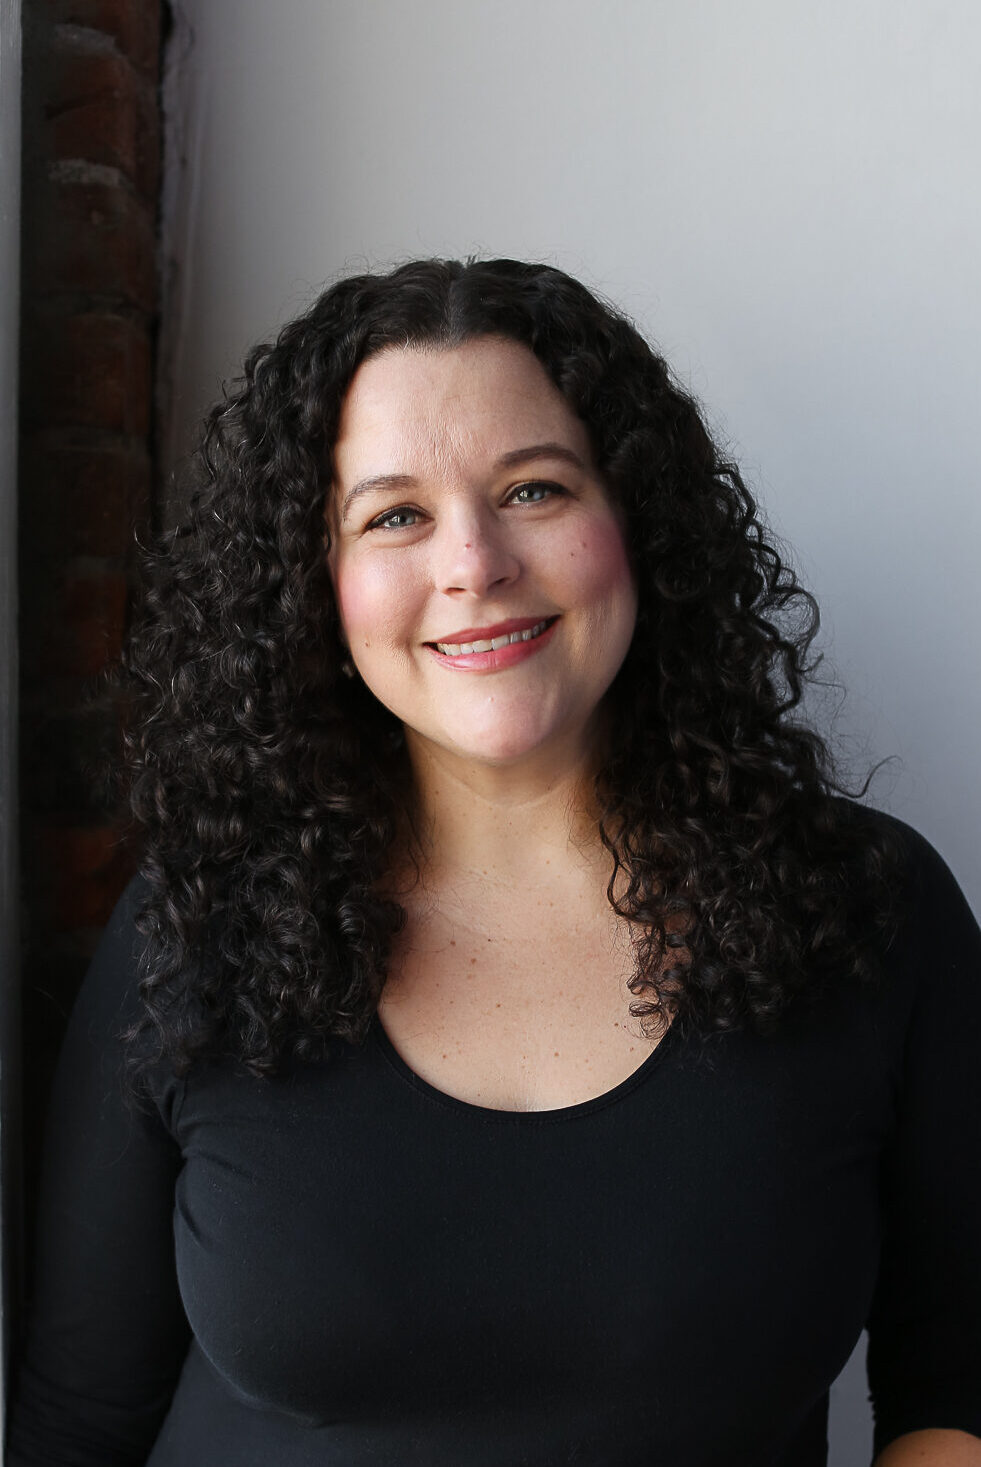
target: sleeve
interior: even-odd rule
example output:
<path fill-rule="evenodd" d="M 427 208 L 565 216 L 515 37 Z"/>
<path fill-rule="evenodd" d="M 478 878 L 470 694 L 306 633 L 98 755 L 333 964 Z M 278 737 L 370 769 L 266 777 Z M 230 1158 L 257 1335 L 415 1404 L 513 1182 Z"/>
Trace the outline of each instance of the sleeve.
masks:
<path fill-rule="evenodd" d="M 152 1101 L 128 1098 L 123 1081 L 120 1029 L 135 1012 L 139 939 L 134 920 L 141 888 L 133 882 L 106 929 L 75 1006 L 57 1070 L 49 1112 L 39 1214 L 35 1289 L 23 1362 L 15 1386 L 8 1445 L 7 1467 L 133 1467 L 145 1462 L 168 1407 L 187 1348 L 189 1334 L 175 1277 L 173 1230 L 174 1189 L 181 1158 L 167 1123 L 179 1100 L 179 1082 L 171 1080 Z"/>
<path fill-rule="evenodd" d="M 883 1229 L 880 1269 L 869 1321 L 868 1375 L 875 1422 L 874 1448 L 876 1456 L 897 1436 L 920 1429 L 957 1429 L 981 1437 L 981 932 L 953 876 L 934 848 L 911 831 L 913 874 L 908 913 L 893 949 L 907 972 L 914 995 L 898 1075 L 896 1128 L 882 1165 Z"/>

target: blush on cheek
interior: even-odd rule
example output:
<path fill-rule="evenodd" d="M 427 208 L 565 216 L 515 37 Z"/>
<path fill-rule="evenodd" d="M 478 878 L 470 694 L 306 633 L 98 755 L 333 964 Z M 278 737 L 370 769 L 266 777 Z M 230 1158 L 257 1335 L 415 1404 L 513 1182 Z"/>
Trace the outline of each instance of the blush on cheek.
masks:
<path fill-rule="evenodd" d="M 383 645 L 400 641 L 404 637 L 412 638 L 415 602 L 412 586 L 406 584 L 404 576 L 396 573 L 387 565 L 367 566 L 363 563 L 349 564 L 342 563 L 332 569 L 332 579 L 340 619 L 349 643 L 353 646 Z"/>
<path fill-rule="evenodd" d="M 358 626 L 363 623 L 367 609 L 364 589 L 356 577 L 333 571 L 332 578 L 337 609 L 342 626 L 349 641 L 357 632 Z"/>
<path fill-rule="evenodd" d="M 634 578 L 624 537 L 616 519 L 594 521 L 581 531 L 573 548 L 578 563 L 577 568 L 584 585 L 589 587 L 593 594 L 614 593 L 618 590 L 633 593 Z"/>

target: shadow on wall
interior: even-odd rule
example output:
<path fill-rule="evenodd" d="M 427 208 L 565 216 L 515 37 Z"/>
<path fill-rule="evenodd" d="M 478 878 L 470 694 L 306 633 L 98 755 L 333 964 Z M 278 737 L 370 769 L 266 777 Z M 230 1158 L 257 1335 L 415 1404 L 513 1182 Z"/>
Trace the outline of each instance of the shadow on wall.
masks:
<path fill-rule="evenodd" d="M 866 1369 L 867 1335 L 864 1331 L 847 1364 L 830 1391 L 828 1467 L 863 1467 L 872 1460 L 873 1444 L 873 1423 L 869 1399 Z"/>

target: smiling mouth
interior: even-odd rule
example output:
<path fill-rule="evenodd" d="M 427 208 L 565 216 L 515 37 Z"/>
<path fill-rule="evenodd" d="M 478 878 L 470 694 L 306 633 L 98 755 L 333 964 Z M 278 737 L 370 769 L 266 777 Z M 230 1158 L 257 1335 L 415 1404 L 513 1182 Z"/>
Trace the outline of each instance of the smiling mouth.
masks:
<path fill-rule="evenodd" d="M 426 643 L 443 655 L 454 657 L 476 653 L 483 653 L 498 650 L 513 643 L 530 641 L 542 635 L 559 617 L 553 616 L 542 620 L 532 628 L 499 636 L 492 639 L 459 644 L 445 643 Z"/>

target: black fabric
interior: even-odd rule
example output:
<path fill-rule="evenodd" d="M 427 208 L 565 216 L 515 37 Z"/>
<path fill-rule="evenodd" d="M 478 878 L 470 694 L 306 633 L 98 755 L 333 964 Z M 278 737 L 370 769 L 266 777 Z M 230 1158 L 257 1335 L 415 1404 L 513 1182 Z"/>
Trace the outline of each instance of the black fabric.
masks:
<path fill-rule="evenodd" d="M 879 989 L 844 986 L 814 1013 L 799 1012 L 774 1039 L 736 1033 L 704 1043 L 671 1032 L 630 1079 L 597 1101 L 544 1113 L 491 1112 L 448 1098 L 411 1074 L 377 1024 L 368 1044 L 262 1082 L 217 1064 L 158 1082 L 145 1113 L 123 1101 L 115 1036 L 134 1003 L 136 887 L 122 901 L 105 935 L 72 1022 L 54 1099 L 34 1326 L 13 1417 L 10 1466 L 293 1467 L 461 1467 L 641 1467 L 815 1467 L 826 1462 L 827 1391 L 868 1323 L 877 1451 L 898 1433 L 931 1426 L 981 1433 L 981 935 L 950 873 L 929 845 L 909 831 L 914 894 Z"/>

